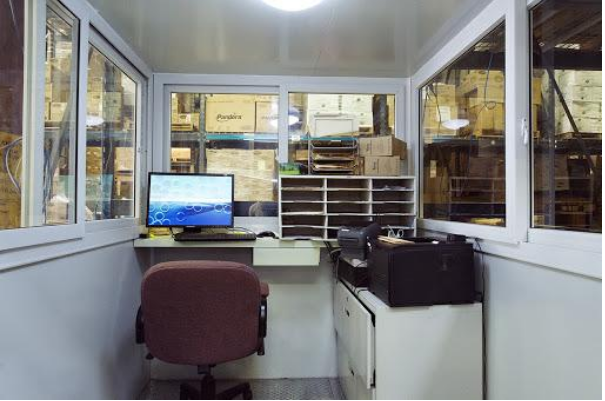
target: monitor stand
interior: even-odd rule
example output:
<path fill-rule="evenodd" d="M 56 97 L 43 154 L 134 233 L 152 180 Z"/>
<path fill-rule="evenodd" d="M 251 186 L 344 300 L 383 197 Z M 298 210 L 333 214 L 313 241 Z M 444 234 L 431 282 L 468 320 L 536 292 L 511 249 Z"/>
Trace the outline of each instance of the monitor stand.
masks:
<path fill-rule="evenodd" d="M 183 232 L 186 233 L 201 233 L 202 231 L 202 227 L 192 226 L 187 227 L 187 226 L 183 228 Z"/>

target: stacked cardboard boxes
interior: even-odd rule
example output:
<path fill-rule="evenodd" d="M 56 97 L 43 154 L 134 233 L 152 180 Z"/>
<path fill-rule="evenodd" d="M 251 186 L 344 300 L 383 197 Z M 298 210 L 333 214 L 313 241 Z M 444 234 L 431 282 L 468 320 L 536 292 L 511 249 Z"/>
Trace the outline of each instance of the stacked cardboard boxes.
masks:
<path fill-rule="evenodd" d="M 230 174 L 234 174 L 235 178 L 235 194 L 234 199 L 237 201 L 274 201 L 275 197 L 274 184 L 276 176 L 276 163 L 274 150 L 219 149 L 206 149 L 207 169 L 207 173 Z"/>
<path fill-rule="evenodd" d="M 401 175 L 401 161 L 407 158 L 407 144 L 391 135 L 371 138 L 359 138 L 360 154 L 362 158 L 363 170 L 364 175 L 385 176 L 394 176 Z"/>
<path fill-rule="evenodd" d="M 602 133 L 602 75 L 600 71 L 564 71 L 556 71 L 555 78 L 562 92 L 566 103 L 573 117 L 578 129 L 582 133 Z M 561 134 L 573 132 L 573 127 L 566 114 L 561 103 L 557 101 L 555 110 L 556 122 L 556 133 Z"/>
<path fill-rule="evenodd" d="M 456 102 L 456 86 L 447 84 L 437 83 L 430 88 L 426 87 L 423 92 L 423 101 L 421 111 L 423 130 L 427 133 L 437 132 L 442 135 L 455 134 L 455 130 L 450 130 L 443 126 L 443 122 L 452 119 L 458 118 L 458 106 Z"/>

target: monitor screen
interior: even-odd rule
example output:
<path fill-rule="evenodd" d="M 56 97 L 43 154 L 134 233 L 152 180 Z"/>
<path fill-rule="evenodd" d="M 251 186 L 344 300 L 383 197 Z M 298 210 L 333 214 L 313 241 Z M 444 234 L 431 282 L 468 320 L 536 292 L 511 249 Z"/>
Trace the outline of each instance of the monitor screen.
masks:
<path fill-rule="evenodd" d="M 150 173 L 149 178 L 147 227 L 233 227 L 233 175 L 190 174 Z"/>

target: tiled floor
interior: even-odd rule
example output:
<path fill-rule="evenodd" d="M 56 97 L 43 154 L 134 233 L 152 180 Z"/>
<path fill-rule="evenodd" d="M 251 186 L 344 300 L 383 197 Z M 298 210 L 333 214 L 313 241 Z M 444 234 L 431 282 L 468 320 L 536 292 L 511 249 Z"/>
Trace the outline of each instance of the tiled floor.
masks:
<path fill-rule="evenodd" d="M 344 399 L 340 386 L 336 379 L 324 378 L 319 378 L 315 379 L 281 379 L 259 380 L 250 380 L 254 399 L 277 400 L 318 400 L 322 399 L 327 400 L 337 400 Z M 179 391 L 180 381 L 164 381 L 152 380 L 141 395 L 140 399 L 163 400 L 179 399 Z M 238 383 L 237 381 L 217 381 L 217 390 L 219 391 Z M 193 385 L 198 386 L 197 382 L 191 382 Z"/>

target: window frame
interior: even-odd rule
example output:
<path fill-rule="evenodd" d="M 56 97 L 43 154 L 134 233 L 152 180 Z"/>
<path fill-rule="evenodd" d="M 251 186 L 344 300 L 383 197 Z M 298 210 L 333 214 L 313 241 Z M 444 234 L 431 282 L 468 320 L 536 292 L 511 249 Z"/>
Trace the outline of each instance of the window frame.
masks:
<path fill-rule="evenodd" d="M 141 208 L 143 192 L 141 174 L 146 163 L 145 154 L 142 150 L 144 145 L 143 132 L 146 132 L 147 122 L 147 79 L 123 54 L 116 49 L 94 24 L 91 24 L 90 34 L 86 46 L 86 50 L 83 54 L 88 55 L 91 46 L 101 53 L 104 57 L 115 65 L 122 73 L 135 82 L 136 86 L 135 98 L 136 102 L 136 117 L 133 148 L 135 157 L 134 174 L 134 194 L 133 217 L 107 219 L 101 220 L 85 220 L 85 231 L 87 233 L 103 231 L 108 229 L 125 228 L 139 225 L 141 217 Z M 84 152 L 83 175 L 83 201 L 81 207 L 85 219 L 86 197 L 85 189 L 86 171 L 86 146 L 87 130 L 84 122 L 83 136 L 85 139 L 82 147 Z M 83 109 L 86 113 L 86 102 Z M 87 89 L 87 85 L 83 85 Z"/>
<path fill-rule="evenodd" d="M 274 95 L 278 96 L 279 112 L 281 115 L 281 105 L 279 87 L 275 86 L 235 86 L 219 85 L 215 86 L 201 85 L 165 85 L 161 112 L 167 116 L 164 120 L 163 132 L 166 134 L 161 138 L 162 144 L 166 151 L 162 153 L 162 172 L 169 172 L 171 168 L 171 154 L 170 156 L 172 138 L 171 127 L 171 93 L 178 93 L 201 94 L 243 94 L 266 95 Z M 278 145 L 277 150 L 279 153 L 279 145 L 282 140 L 278 132 Z"/>
<path fill-rule="evenodd" d="M 402 137 L 396 133 L 403 131 L 409 133 L 405 122 L 407 115 L 404 105 L 407 105 L 406 92 L 407 82 L 403 80 L 399 85 L 383 84 L 378 83 L 374 84 L 370 83 L 365 85 L 353 84 L 295 83 L 283 85 L 281 88 L 284 92 L 285 99 L 284 112 L 282 113 L 281 102 L 280 107 L 279 131 L 280 133 L 280 144 L 279 162 L 284 163 L 289 162 L 288 158 L 289 146 L 289 127 L 288 123 L 289 115 L 289 96 L 294 93 L 315 94 L 329 94 L 390 95 L 394 96 L 395 105 L 394 136 L 409 143 L 409 134 Z M 408 172 L 410 165 L 410 156 L 406 161 Z"/>
<path fill-rule="evenodd" d="M 415 170 L 418 176 L 418 196 L 419 214 L 417 222 L 419 228 L 439 232 L 452 232 L 511 244 L 526 241 L 529 221 L 529 205 L 521 202 L 528 197 L 529 181 L 523 165 L 529 162 L 528 146 L 523 142 L 522 121 L 528 118 L 529 94 L 524 91 L 516 91 L 515 88 L 526 87 L 527 76 L 524 72 L 528 61 L 524 50 L 527 46 L 523 22 L 518 18 L 525 7 L 519 7 L 518 2 L 503 0 L 494 0 L 489 4 L 468 24 L 464 27 L 424 65 L 412 76 L 412 86 L 414 93 L 410 118 L 418 156 L 415 162 Z M 505 35 L 505 129 L 506 196 L 506 226 L 497 227 L 468 223 L 427 219 L 422 216 L 423 208 L 423 144 L 420 127 L 420 91 L 430 80 L 473 46 L 479 40 L 497 27 L 500 23 L 504 23 Z"/>
<path fill-rule="evenodd" d="M 534 244 L 578 250 L 601 254 L 603 241 L 602 233 L 593 233 L 563 229 L 537 228 L 532 226 L 533 212 L 533 159 L 529 160 L 527 174 L 530 185 L 527 201 L 530 203 L 530 214 L 528 220 L 528 224 L 527 241 Z M 525 11 L 526 27 L 527 25 L 526 47 L 525 51 L 528 56 L 528 65 L 526 73 L 528 80 L 532 74 L 532 70 L 530 61 L 532 56 L 530 44 L 531 36 L 530 15 L 531 9 L 537 6 L 542 2 L 547 0 L 527 0 Z M 527 121 L 531 124 L 531 114 L 528 107 L 528 116 Z M 533 146 L 529 146 L 529 151 L 532 152 Z M 530 136 L 529 141 L 534 139 Z M 530 88 L 528 81 L 527 88 Z"/>
<path fill-rule="evenodd" d="M 23 151 L 30 163 L 24 163 L 22 176 L 27 179 L 24 207 L 22 205 L 22 216 L 26 216 L 29 225 L 37 215 L 38 220 L 42 217 L 41 197 L 34 188 L 42 188 L 43 178 L 42 168 L 43 158 L 44 123 L 44 90 L 35 90 L 35 88 L 45 88 L 45 41 L 47 13 L 47 7 L 51 8 L 60 15 L 64 15 L 64 8 L 78 21 L 76 35 L 77 39 L 73 54 L 78 54 L 77 63 L 76 92 L 78 100 L 76 107 L 77 133 L 81 132 L 81 122 L 86 118 L 81 109 L 83 92 L 81 83 L 83 74 L 87 69 L 87 63 L 82 57 L 83 39 L 87 34 L 86 26 L 88 22 L 83 7 L 76 4 L 62 4 L 55 0 L 42 1 L 26 0 L 24 13 L 25 25 L 24 33 L 25 61 L 25 70 L 23 125 L 25 144 Z M 76 140 L 76 159 L 75 190 L 76 218 L 74 223 L 63 225 L 42 225 L 11 229 L 0 230 L 0 252 L 40 245 L 50 244 L 82 238 L 85 232 L 83 216 L 80 209 L 80 164 L 81 157 L 78 140 Z"/>
<path fill-rule="evenodd" d="M 531 227 L 531 208 L 533 195 L 531 185 L 532 173 L 529 138 L 524 129 L 530 121 L 530 41 L 529 10 L 543 0 L 531 0 L 520 2 L 509 0 L 493 0 L 483 11 L 478 14 L 436 53 L 434 57 L 421 67 L 411 79 L 410 93 L 411 103 L 409 123 L 412 140 L 417 149 L 414 167 L 419 176 L 418 193 L 419 210 L 422 211 L 422 173 L 421 166 L 423 154 L 420 138 L 419 111 L 420 89 L 429 79 L 454 60 L 501 21 L 505 20 L 506 78 L 506 130 L 507 223 L 507 227 L 491 227 L 465 223 L 431 220 L 418 217 L 418 227 L 435 233 L 459 233 L 481 240 L 481 249 L 483 253 L 514 259 L 557 270 L 598 279 L 602 279 L 602 234 Z"/>

